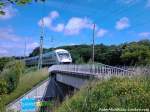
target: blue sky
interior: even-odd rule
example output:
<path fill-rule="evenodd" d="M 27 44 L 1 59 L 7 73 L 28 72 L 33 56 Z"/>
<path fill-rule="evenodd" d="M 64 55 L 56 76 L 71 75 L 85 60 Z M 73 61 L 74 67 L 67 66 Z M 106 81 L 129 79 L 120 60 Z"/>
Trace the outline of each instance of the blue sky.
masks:
<path fill-rule="evenodd" d="M 25 6 L 21 6 L 9 5 L 3 8 L 7 14 L 4 16 L 0 16 L 0 56 L 17 56 L 24 55 L 25 41 L 27 49 L 26 54 L 27 56 L 33 49 L 39 45 L 39 38 L 41 33 L 42 19 L 44 22 L 44 47 L 48 48 L 51 47 L 55 47 L 64 45 L 87 44 L 92 44 L 92 34 L 93 24 L 96 24 L 95 36 L 95 40 L 97 44 L 101 43 L 109 45 L 114 44 L 118 44 L 126 42 L 137 41 L 143 39 L 150 39 L 150 0 L 47 0 L 47 2 L 43 4 L 41 3 L 31 3 Z"/>

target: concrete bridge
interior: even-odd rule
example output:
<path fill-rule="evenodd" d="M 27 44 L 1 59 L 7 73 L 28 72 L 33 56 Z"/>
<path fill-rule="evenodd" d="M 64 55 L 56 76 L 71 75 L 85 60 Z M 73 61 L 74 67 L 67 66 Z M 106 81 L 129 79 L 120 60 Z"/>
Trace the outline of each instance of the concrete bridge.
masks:
<path fill-rule="evenodd" d="M 21 100 L 24 98 L 34 98 L 38 101 L 52 100 L 56 98 L 58 98 L 62 101 L 65 96 L 69 93 L 77 89 L 80 89 L 80 87 L 87 83 L 89 79 L 97 78 L 100 79 L 105 79 L 109 78 L 113 76 L 122 77 L 126 76 L 129 77 L 134 75 L 134 72 L 115 67 L 102 64 L 93 64 L 77 65 L 73 65 L 69 64 L 71 65 L 54 65 L 52 66 L 48 69 L 50 74 L 51 74 L 49 78 L 46 80 L 42 82 L 32 89 L 14 101 L 7 105 L 7 110 L 15 110 L 20 111 L 21 109 Z M 39 107 L 35 109 L 37 110 L 41 107 Z"/>
<path fill-rule="evenodd" d="M 57 81 L 58 81 L 65 84 L 73 87 L 78 89 L 85 83 L 90 79 L 92 78 L 105 79 L 109 78 L 113 76 L 120 77 L 125 76 L 129 77 L 134 75 L 134 72 L 119 68 L 103 64 L 95 64 L 93 65 L 87 64 L 83 65 L 53 65 L 53 66 L 49 68 L 49 72 L 55 75 Z"/>

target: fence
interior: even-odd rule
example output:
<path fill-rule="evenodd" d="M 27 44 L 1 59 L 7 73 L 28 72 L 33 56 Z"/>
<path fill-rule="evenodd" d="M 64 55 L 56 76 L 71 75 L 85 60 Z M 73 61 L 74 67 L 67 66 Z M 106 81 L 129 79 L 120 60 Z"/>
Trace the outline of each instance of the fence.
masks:
<path fill-rule="evenodd" d="M 53 65 L 53 66 L 49 68 L 49 72 L 55 71 L 64 72 L 71 72 L 78 73 L 87 74 L 96 75 L 97 77 L 106 76 L 129 76 L 134 75 L 134 71 L 128 70 L 120 68 L 107 65 L 103 64 L 99 63 L 101 64 L 88 64 L 78 65 L 74 64 L 64 65 Z"/>

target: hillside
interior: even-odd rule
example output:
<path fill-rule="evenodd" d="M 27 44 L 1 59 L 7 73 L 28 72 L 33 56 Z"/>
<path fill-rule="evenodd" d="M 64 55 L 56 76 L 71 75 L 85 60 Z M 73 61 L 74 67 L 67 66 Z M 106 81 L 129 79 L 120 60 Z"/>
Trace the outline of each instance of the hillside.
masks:
<path fill-rule="evenodd" d="M 30 71 L 24 74 L 20 77 L 20 79 L 19 83 L 17 87 L 14 91 L 9 94 L 5 95 L 4 100 L 5 100 L 5 104 L 7 104 L 12 101 L 14 100 L 25 93 L 29 90 L 31 89 L 36 85 L 47 78 L 48 77 L 48 73 L 47 69 L 44 69 L 40 70 Z"/>
<path fill-rule="evenodd" d="M 143 109 L 149 109 L 150 107 L 150 77 L 144 78 L 146 77 L 140 77 L 136 78 L 135 77 L 131 78 L 112 78 L 108 80 L 100 81 L 94 81 L 88 86 L 83 88 L 78 92 L 71 98 L 70 99 L 66 99 L 61 106 L 57 109 L 56 108 L 56 112 L 98 112 L 102 111 L 102 109 Z"/>
<path fill-rule="evenodd" d="M 125 43 L 117 45 L 109 45 L 99 44 L 95 45 L 95 61 L 98 62 L 109 65 L 127 65 L 125 66 L 133 65 L 131 66 L 140 65 L 146 65 L 150 64 L 150 40 L 140 40 L 142 41 L 135 42 Z M 91 61 L 92 55 L 92 46 L 90 45 L 74 45 L 70 46 L 62 46 L 54 48 L 48 48 L 50 49 L 44 48 L 44 53 L 51 51 L 55 49 L 59 49 L 60 48 L 68 50 L 71 54 L 73 59 L 73 63 L 87 63 Z M 38 47 L 33 50 L 34 51 L 30 54 L 31 58 L 33 56 L 39 55 L 39 49 Z"/>

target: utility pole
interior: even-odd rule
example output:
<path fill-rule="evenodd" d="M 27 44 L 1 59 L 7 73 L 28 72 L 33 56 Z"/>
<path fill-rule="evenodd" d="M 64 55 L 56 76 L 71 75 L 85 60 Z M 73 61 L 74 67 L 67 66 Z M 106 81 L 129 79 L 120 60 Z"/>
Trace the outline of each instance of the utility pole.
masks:
<path fill-rule="evenodd" d="M 44 21 L 42 17 L 42 27 L 40 39 L 40 52 L 38 65 L 38 69 L 41 69 L 42 68 L 43 60 L 42 62 L 43 52 L 43 45 L 44 31 Z"/>
<path fill-rule="evenodd" d="M 43 46 L 44 32 L 44 18 L 42 18 L 41 23 L 41 30 L 40 43 L 40 52 L 38 65 L 38 69 L 41 69 L 42 68 L 43 60 L 42 61 L 43 55 Z M 44 15 L 44 12 L 45 0 L 43 0 L 43 4 L 44 2 L 43 7 L 43 12 L 42 12 Z M 43 14 L 42 17 L 44 16 Z"/>
<path fill-rule="evenodd" d="M 95 47 L 94 49 L 95 45 L 95 23 L 93 26 L 93 38 L 92 51 L 92 62 L 94 65 L 95 52 Z"/>

